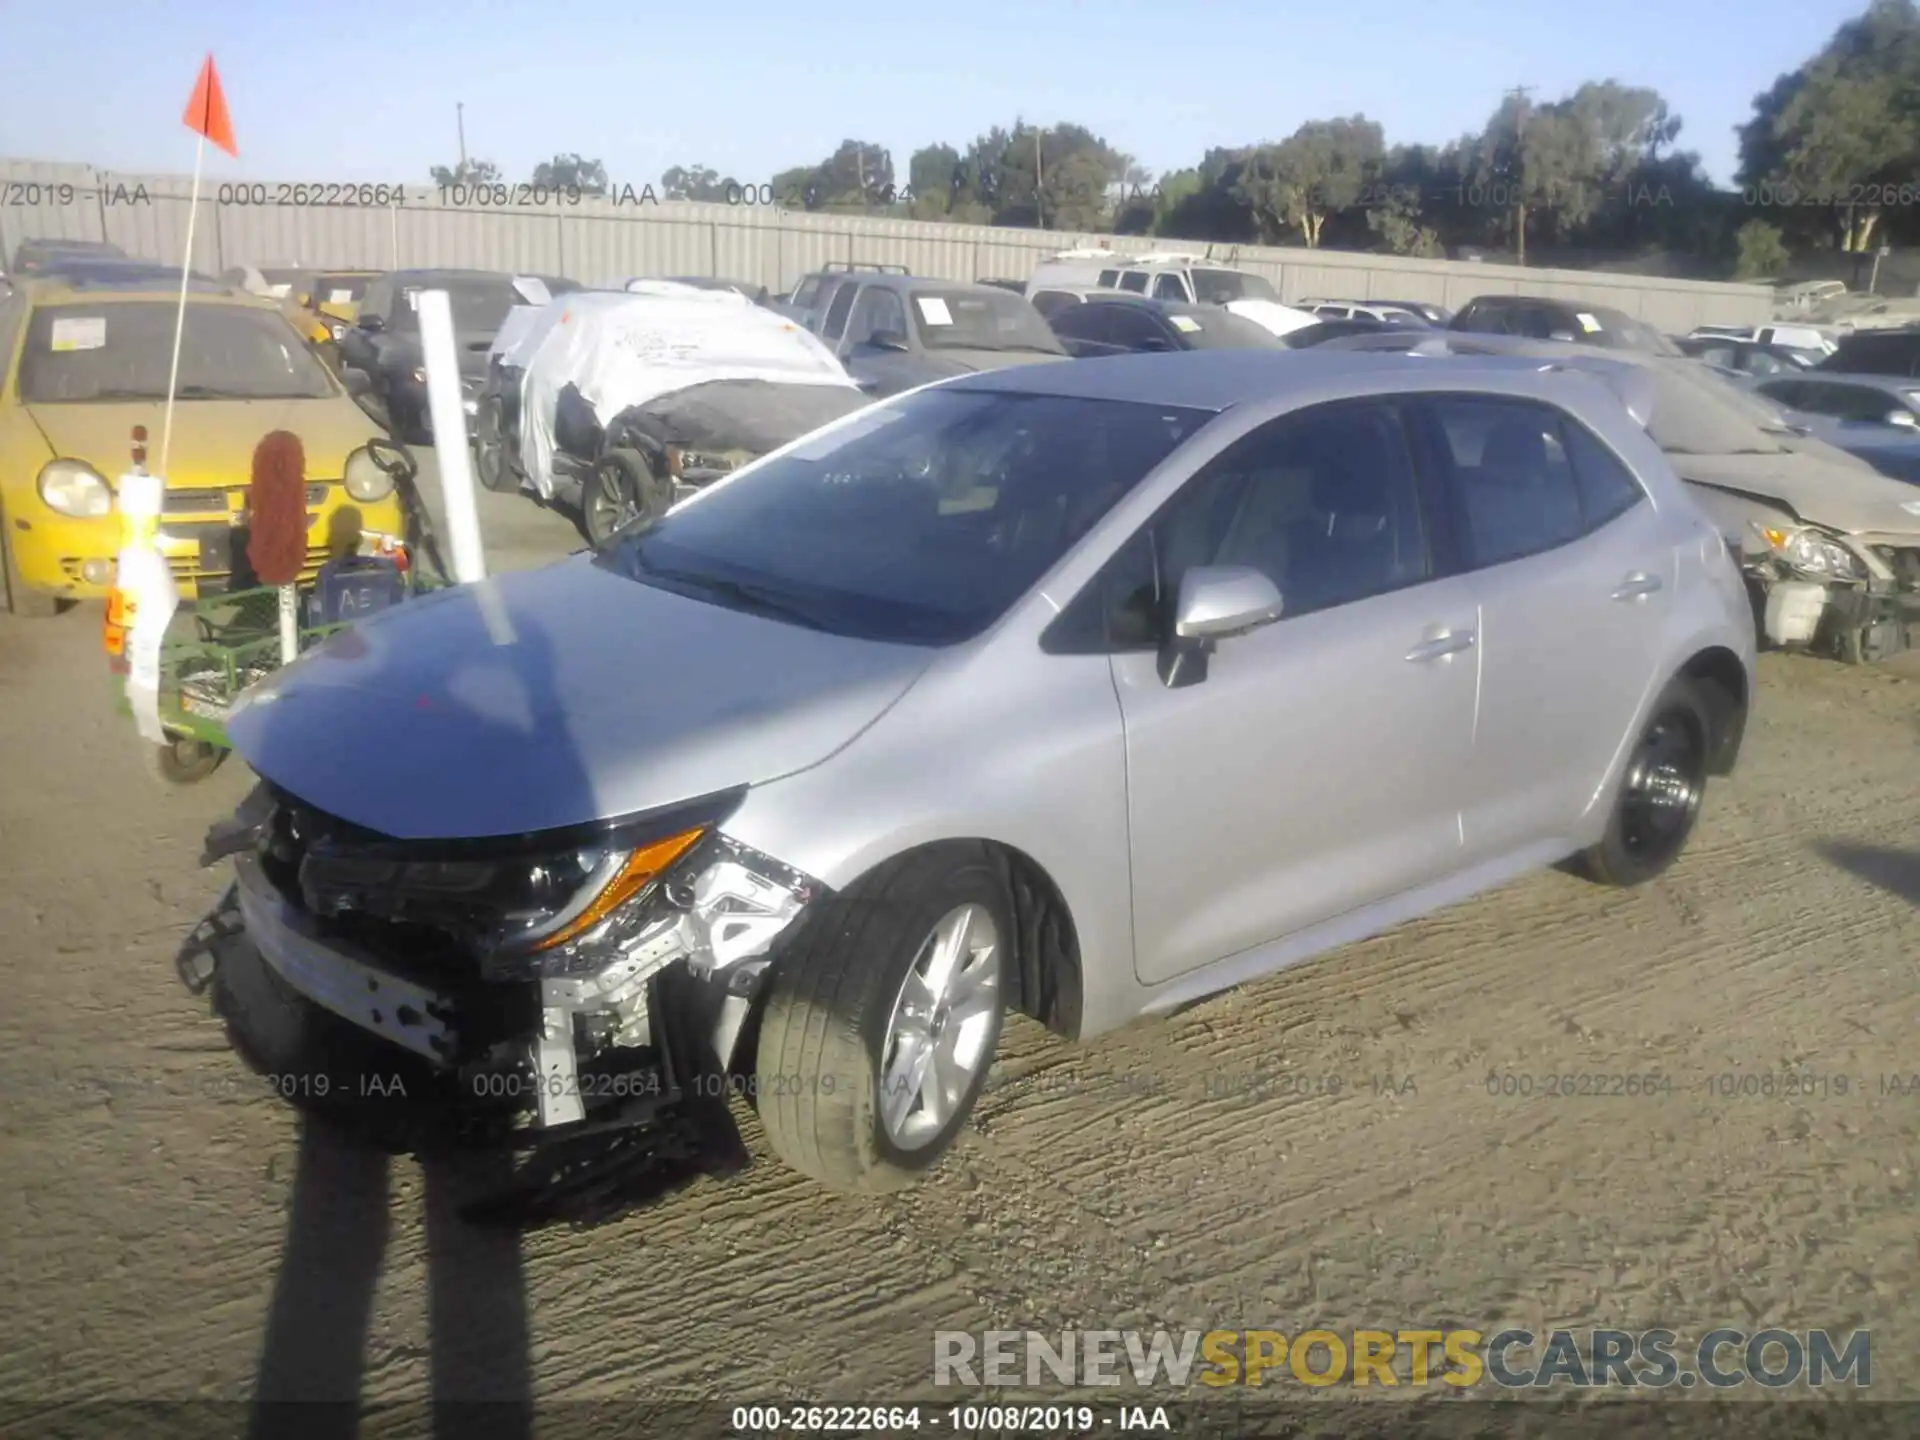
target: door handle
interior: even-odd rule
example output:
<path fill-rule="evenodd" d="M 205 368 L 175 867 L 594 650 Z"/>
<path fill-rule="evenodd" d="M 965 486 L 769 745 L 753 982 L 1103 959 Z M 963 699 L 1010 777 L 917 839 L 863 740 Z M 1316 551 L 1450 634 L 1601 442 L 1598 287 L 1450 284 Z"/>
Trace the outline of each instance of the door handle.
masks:
<path fill-rule="evenodd" d="M 1617 601 L 1633 600 L 1654 593 L 1662 588 L 1662 581 L 1658 576 L 1645 572 L 1634 572 L 1626 577 L 1613 592 L 1611 598 Z"/>
<path fill-rule="evenodd" d="M 1408 661 L 1424 662 L 1442 658 L 1472 648 L 1475 642 L 1474 632 L 1469 630 L 1445 633 L 1418 643 L 1407 652 L 1405 657 Z"/>

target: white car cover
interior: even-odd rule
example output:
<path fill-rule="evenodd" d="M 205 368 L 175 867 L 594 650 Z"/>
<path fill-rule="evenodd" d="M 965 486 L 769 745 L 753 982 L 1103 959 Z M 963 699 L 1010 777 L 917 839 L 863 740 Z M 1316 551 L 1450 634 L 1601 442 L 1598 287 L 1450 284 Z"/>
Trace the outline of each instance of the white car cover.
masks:
<path fill-rule="evenodd" d="M 692 386 L 728 379 L 859 388 L 827 347 L 800 326 L 734 292 L 705 290 L 664 281 L 641 281 L 628 292 L 574 291 L 543 307 L 505 355 L 506 362 L 523 364 L 521 438 L 523 468 L 544 498 L 552 499 L 553 426 L 558 395 L 569 383 L 576 386 L 603 426 L 628 408 Z"/>
<path fill-rule="evenodd" d="M 1253 322 L 1277 336 L 1282 336 L 1293 331 L 1318 322 L 1318 317 L 1311 313 L 1264 299 L 1249 298 L 1228 302 L 1224 308 Z"/>

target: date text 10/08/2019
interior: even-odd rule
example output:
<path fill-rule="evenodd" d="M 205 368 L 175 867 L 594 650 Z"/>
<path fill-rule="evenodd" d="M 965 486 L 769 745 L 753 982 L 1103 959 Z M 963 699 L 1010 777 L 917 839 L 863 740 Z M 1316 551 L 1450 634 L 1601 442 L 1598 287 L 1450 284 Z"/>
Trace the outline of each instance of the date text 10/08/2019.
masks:
<path fill-rule="evenodd" d="M 948 1429 L 958 1434 L 1086 1434 L 1103 1430 L 1171 1432 L 1175 1427 L 1167 1406 L 1130 1404 L 1098 1409 L 1087 1405 L 963 1405 L 941 1408 L 906 1405 L 769 1404 L 732 1407 L 729 1427 L 737 1434 L 849 1433 L 862 1434 Z"/>

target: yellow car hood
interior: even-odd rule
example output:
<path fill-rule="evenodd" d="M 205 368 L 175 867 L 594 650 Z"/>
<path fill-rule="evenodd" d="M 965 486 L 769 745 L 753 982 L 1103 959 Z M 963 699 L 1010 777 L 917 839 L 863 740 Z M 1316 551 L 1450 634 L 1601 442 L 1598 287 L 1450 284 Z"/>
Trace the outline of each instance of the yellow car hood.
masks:
<path fill-rule="evenodd" d="M 240 401 L 177 401 L 166 476 L 170 486 L 241 485 L 250 479 L 253 451 L 268 433 L 282 428 L 299 436 L 304 446 L 306 478 L 316 481 L 340 481 L 348 455 L 379 432 L 353 401 L 343 398 Z M 35 405 L 25 407 L 59 457 L 84 460 L 110 479 L 130 469 L 132 426 L 147 427 L 148 465 L 158 470 L 165 406 L 163 401 Z"/>

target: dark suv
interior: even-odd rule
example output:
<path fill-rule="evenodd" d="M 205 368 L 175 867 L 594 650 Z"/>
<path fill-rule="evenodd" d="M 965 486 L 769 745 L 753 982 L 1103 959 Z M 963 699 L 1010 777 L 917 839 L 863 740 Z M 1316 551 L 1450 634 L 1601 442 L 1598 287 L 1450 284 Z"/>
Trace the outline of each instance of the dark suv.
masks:
<path fill-rule="evenodd" d="M 1820 371 L 1909 377 L 1920 376 L 1920 326 L 1906 328 L 1856 332 L 1841 339 L 1835 351 L 1813 367 Z"/>
<path fill-rule="evenodd" d="M 404 270 L 379 277 L 369 284 L 360 301 L 354 326 L 344 332 L 339 342 L 343 372 L 350 389 L 380 416 L 399 440 L 424 443 L 432 439 L 424 364 L 415 300 L 419 291 L 444 290 L 449 293 L 465 404 L 470 416 L 476 411 L 479 393 L 487 374 L 491 342 L 511 308 L 526 299 L 515 288 L 513 275 L 475 270 Z"/>
<path fill-rule="evenodd" d="M 1455 331 L 1510 335 L 1540 340 L 1558 340 L 1665 355 L 1680 354 L 1675 344 L 1657 331 L 1615 308 L 1553 298 L 1518 295 L 1490 295 L 1473 298 L 1446 327 Z"/>
<path fill-rule="evenodd" d="M 815 331 L 866 393 L 882 398 L 941 378 L 1017 365 L 1068 359 L 1067 352 L 1039 312 L 1023 297 L 992 286 L 897 274 L 843 276 Z"/>

